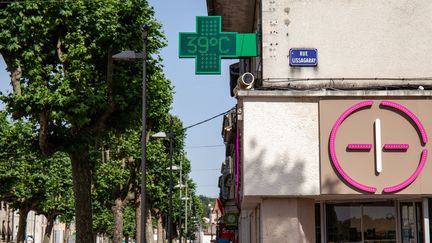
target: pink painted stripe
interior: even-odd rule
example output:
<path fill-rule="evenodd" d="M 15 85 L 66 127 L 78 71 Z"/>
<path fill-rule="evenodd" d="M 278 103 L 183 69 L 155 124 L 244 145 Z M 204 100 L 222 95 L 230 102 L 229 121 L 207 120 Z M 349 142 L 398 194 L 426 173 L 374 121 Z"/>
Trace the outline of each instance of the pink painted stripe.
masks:
<path fill-rule="evenodd" d="M 425 145 L 428 141 L 428 138 L 425 130 L 422 124 L 415 114 L 409 110 L 409 109 L 402 105 L 394 102 L 384 100 L 384 101 L 381 102 L 381 105 L 391 107 L 396 109 L 406 114 L 406 115 L 412 119 L 412 120 L 416 125 L 421 135 L 422 140 Z"/>
<path fill-rule="evenodd" d="M 345 181 L 354 187 L 363 191 L 374 193 L 377 189 L 374 187 L 365 185 L 360 183 L 353 179 L 344 171 L 339 162 L 336 155 L 335 142 L 338 129 L 343 121 L 350 115 L 356 111 L 365 107 L 372 106 L 374 102 L 370 100 L 366 101 L 362 101 L 352 106 L 343 112 L 341 116 L 337 119 L 332 128 L 330 136 L 330 142 L 329 144 L 331 160 L 335 168 Z"/>
<path fill-rule="evenodd" d="M 348 144 L 347 148 L 351 150 L 370 150 L 372 148 L 372 144 Z"/>
<path fill-rule="evenodd" d="M 237 123 L 236 136 L 236 154 L 235 152 L 236 160 L 236 185 L 235 183 L 236 189 L 236 200 L 239 205 L 240 202 L 239 183 L 240 179 L 240 156 L 239 135 L 240 131 Z"/>
<path fill-rule="evenodd" d="M 420 163 L 415 171 L 408 179 L 401 183 L 397 185 L 384 188 L 384 190 L 383 191 L 387 193 L 395 192 L 401 190 L 406 187 L 414 181 L 418 176 L 422 170 L 427 160 L 428 150 L 426 149 L 425 148 L 422 152 Z"/>
<path fill-rule="evenodd" d="M 384 147 L 384 149 L 391 150 L 408 150 L 409 146 L 409 144 L 385 144 Z"/>

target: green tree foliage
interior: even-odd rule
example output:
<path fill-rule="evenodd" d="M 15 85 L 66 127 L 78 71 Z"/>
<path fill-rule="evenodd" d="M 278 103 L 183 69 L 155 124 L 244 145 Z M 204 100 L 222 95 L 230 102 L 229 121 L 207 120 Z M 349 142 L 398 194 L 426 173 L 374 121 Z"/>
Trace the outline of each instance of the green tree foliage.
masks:
<path fill-rule="evenodd" d="M 95 163 L 93 178 L 95 190 L 93 192 L 95 216 L 96 220 L 94 225 L 95 231 L 99 233 L 106 233 L 113 238 L 113 243 L 121 242 L 124 234 L 124 218 L 125 210 L 133 199 L 139 186 L 137 178 L 140 162 L 140 133 L 139 129 L 129 129 L 122 133 L 111 133 L 107 136 L 103 145 L 101 145 L 101 153 L 95 152 L 92 159 Z M 128 236 L 134 236 L 134 234 Z"/>
<path fill-rule="evenodd" d="M 55 153 L 51 158 L 44 158 L 36 151 L 37 146 L 32 144 L 34 135 L 31 123 L 22 121 L 12 122 L 8 120 L 4 111 L 0 116 L 0 183 L 2 186 L 0 189 L 0 199 L 8 202 L 14 208 L 21 211 L 20 212 L 25 220 L 28 212 L 32 210 L 47 217 L 48 221 L 48 227 L 52 227 L 54 221 L 56 217 L 62 215 L 67 220 L 71 220 L 73 206 L 72 185 L 70 161 L 66 154 L 62 153 Z M 18 239 L 24 236 L 25 221 L 21 219 L 18 234 Z M 49 238 L 52 230 L 47 230 L 45 236 Z"/>
<path fill-rule="evenodd" d="M 139 189 L 140 185 L 140 134 L 137 129 L 129 129 L 121 133 L 111 133 L 107 136 L 103 145 L 103 154 L 96 152 L 94 153 L 95 168 L 93 173 L 95 189 L 93 193 L 95 217 L 95 230 L 100 233 L 107 233 L 114 238 L 114 242 L 119 242 L 125 236 L 134 237 L 130 230 L 132 223 L 129 221 L 132 215 L 130 211 L 131 204 Z M 147 170 L 148 206 L 151 210 L 150 214 L 155 216 L 164 218 L 168 212 L 169 190 L 169 153 L 169 147 L 170 137 L 163 139 L 150 139 L 147 144 Z M 180 160 L 183 159 L 183 169 L 185 173 L 189 173 L 190 169 L 190 163 L 184 159 L 182 153 L 185 136 L 181 121 L 174 116 L 172 129 L 174 136 L 172 136 L 173 148 L 173 164 L 180 165 Z M 169 125 L 160 121 L 153 124 L 155 131 L 165 131 L 169 137 Z M 179 172 L 174 170 L 173 177 L 174 183 L 177 184 L 179 180 Z M 112 211 L 112 215 L 108 215 L 108 211 Z M 173 197 L 178 198 L 177 193 Z M 100 212 L 101 216 L 97 216 Z"/>
<path fill-rule="evenodd" d="M 200 205 L 200 210 L 202 210 L 202 212 L 200 211 L 198 211 L 199 219 L 202 221 L 200 221 L 203 228 L 207 228 L 209 227 L 209 223 L 204 221 L 204 217 L 208 219 L 212 218 L 211 217 L 211 208 L 214 207 L 216 200 L 216 198 L 208 197 L 203 195 L 199 195 L 198 197 L 200 201 L 201 207 Z M 199 213 L 202 213 L 200 216 Z"/>
<path fill-rule="evenodd" d="M 144 23 L 150 26 L 148 46 L 149 59 L 147 84 L 148 114 L 149 130 L 158 120 L 167 121 L 169 108 L 172 100 L 170 83 L 164 78 L 158 58 L 153 56 L 164 44 L 164 38 L 159 30 L 160 26 L 153 17 L 153 11 L 144 0 L 79 0 L 75 1 L 9 1 L 0 3 L 0 53 L 4 58 L 11 75 L 11 82 L 14 92 L 2 98 L 14 118 L 24 117 L 37 125 L 32 144 L 38 144 L 42 154 L 51 155 L 57 151 L 66 152 L 71 159 L 75 201 L 78 243 L 88 243 L 93 241 L 92 232 L 92 216 L 90 190 L 91 186 L 91 169 L 89 151 L 91 146 L 109 130 L 124 130 L 134 124 L 139 124 L 142 70 L 140 62 L 132 63 L 113 63 L 111 57 L 116 52 L 127 49 L 138 51 L 142 50 L 141 28 Z"/>
<path fill-rule="evenodd" d="M 194 233 L 201 229 L 202 226 L 204 225 L 205 209 L 204 205 L 202 204 L 200 196 L 196 196 L 195 194 L 192 195 L 191 218 L 191 230 L 190 234 L 192 238 L 196 235 Z"/>
<path fill-rule="evenodd" d="M 127 207 L 125 208 L 124 215 L 124 230 L 123 235 L 124 233 L 125 238 L 134 238 L 136 229 L 135 224 L 135 210 L 134 203 L 128 203 Z"/>
<path fill-rule="evenodd" d="M 0 114 L 0 170 L 4 173 L 0 173 L 0 184 L 2 185 L 0 188 L 0 198 L 5 201 L 19 203 L 17 202 L 36 201 L 31 199 L 34 197 L 40 197 L 42 193 L 31 193 L 40 191 L 39 185 L 29 182 L 25 183 L 26 176 L 31 175 L 31 168 L 32 164 L 28 162 L 36 160 L 35 153 L 31 151 L 31 147 L 37 147 L 32 142 L 32 127 L 27 123 L 20 121 L 13 123 L 8 120 L 6 113 L 2 112 Z M 13 205 L 17 209 L 18 204 Z"/>
<path fill-rule="evenodd" d="M 184 176 L 190 172 L 190 164 L 183 153 L 185 136 L 182 123 L 179 118 L 173 116 L 172 135 L 170 139 L 170 128 L 168 124 L 162 127 L 160 131 L 165 131 L 168 137 L 168 138 L 161 140 L 160 139 L 151 141 L 148 148 L 148 169 L 149 173 L 148 178 L 149 183 L 148 188 L 152 204 L 159 212 L 164 214 L 168 212 L 169 180 L 170 173 L 169 168 L 170 164 L 169 157 L 169 140 L 172 139 L 173 157 L 172 163 L 178 167 L 180 167 L 180 162 L 182 159 L 182 168 Z M 173 171 L 173 184 L 175 185 L 179 183 L 180 171 Z"/>

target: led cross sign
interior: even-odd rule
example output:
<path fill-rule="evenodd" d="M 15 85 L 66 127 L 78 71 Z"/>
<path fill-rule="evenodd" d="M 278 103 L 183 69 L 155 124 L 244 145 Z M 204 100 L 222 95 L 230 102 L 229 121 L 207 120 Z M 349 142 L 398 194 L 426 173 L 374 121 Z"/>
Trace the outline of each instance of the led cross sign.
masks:
<path fill-rule="evenodd" d="M 196 32 L 179 32 L 179 58 L 196 58 L 195 64 L 196 74 L 221 74 L 221 58 L 237 58 L 245 56 L 257 56 L 256 38 L 256 34 L 240 34 L 236 32 L 222 32 L 221 20 L 221 16 L 197 16 L 196 21 Z"/>
<path fill-rule="evenodd" d="M 378 188 L 374 185 L 368 185 L 363 182 L 358 181 L 352 177 L 345 171 L 341 162 L 338 158 L 338 153 L 336 147 L 336 142 L 341 125 L 354 113 L 362 113 L 367 112 L 373 106 L 379 106 L 380 110 L 386 110 L 392 112 L 397 116 L 401 116 L 417 130 L 421 146 L 418 162 L 414 161 L 406 161 L 407 164 L 413 162 L 417 164 L 415 169 L 408 177 L 397 183 L 392 185 L 386 185 L 383 189 L 383 193 L 393 193 L 402 190 L 414 182 L 421 172 L 427 162 L 428 151 L 425 147 L 428 141 L 427 133 L 422 123 L 414 113 L 406 107 L 398 103 L 391 101 L 376 101 L 368 100 L 356 103 L 344 111 L 337 119 L 333 125 L 330 133 L 329 142 L 329 154 L 333 167 L 344 181 L 358 190 L 371 193 L 375 193 Z M 374 127 L 370 131 L 374 133 L 369 136 L 373 136 L 373 143 L 362 143 L 355 141 L 355 137 L 348 143 L 344 145 L 347 153 L 374 153 L 375 176 L 380 176 L 383 171 L 386 170 L 386 166 L 391 166 L 392 161 L 387 161 L 383 158 L 385 153 L 406 153 L 412 147 L 410 143 L 391 141 L 392 134 L 388 134 L 383 140 L 382 132 L 384 127 L 389 125 L 382 122 L 378 114 L 373 123 L 364 125 Z"/>

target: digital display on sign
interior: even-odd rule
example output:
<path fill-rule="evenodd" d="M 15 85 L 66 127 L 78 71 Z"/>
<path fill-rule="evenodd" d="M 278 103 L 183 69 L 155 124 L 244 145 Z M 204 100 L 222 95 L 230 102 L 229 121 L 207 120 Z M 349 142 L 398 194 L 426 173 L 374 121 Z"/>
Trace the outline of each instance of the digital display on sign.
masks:
<path fill-rule="evenodd" d="M 190 32 L 182 32 L 179 36 L 180 42 L 179 55 L 181 58 L 194 57 L 196 58 L 196 74 L 220 74 L 221 70 L 221 58 L 236 57 L 236 52 L 237 32 L 221 32 L 221 16 L 204 16 L 202 17 L 197 17 L 196 33 Z"/>
<path fill-rule="evenodd" d="M 179 32 L 179 58 L 195 58 L 195 66 L 196 74 L 221 74 L 221 59 L 226 58 L 236 58 L 256 56 L 258 55 L 257 48 L 257 35 L 253 33 L 222 32 L 221 16 L 196 16 L 196 32 Z"/>

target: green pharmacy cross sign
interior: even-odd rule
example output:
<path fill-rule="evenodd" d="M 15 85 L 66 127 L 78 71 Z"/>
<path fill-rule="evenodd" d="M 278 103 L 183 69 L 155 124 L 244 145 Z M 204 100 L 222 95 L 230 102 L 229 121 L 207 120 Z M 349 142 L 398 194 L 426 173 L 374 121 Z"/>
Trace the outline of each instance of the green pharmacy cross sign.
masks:
<path fill-rule="evenodd" d="M 236 32 L 221 32 L 221 16 L 196 16 L 196 28 L 197 32 L 179 32 L 179 58 L 195 58 L 196 74 L 221 74 L 221 58 L 238 58 L 248 56 L 257 56 L 257 47 L 256 34 L 240 34 Z"/>

